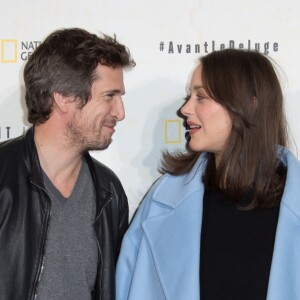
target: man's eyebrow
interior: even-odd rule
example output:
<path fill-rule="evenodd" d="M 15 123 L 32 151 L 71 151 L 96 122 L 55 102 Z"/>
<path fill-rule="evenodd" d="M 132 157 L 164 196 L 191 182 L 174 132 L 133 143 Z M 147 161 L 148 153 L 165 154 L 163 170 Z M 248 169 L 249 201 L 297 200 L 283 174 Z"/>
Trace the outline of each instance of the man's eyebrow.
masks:
<path fill-rule="evenodd" d="M 107 90 L 102 93 L 103 94 L 111 93 L 116 94 L 120 93 L 122 95 L 126 94 L 124 93 L 126 92 L 119 89 L 113 89 L 111 90 Z"/>

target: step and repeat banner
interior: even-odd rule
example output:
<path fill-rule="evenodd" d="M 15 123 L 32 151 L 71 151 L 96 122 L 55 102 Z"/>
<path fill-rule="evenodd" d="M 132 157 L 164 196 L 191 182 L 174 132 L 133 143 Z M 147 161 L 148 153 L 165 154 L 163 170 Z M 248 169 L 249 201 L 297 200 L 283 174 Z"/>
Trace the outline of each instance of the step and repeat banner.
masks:
<path fill-rule="evenodd" d="M 59 1 L 11 0 L 1 2 L 0 21 L 0 142 L 21 135 L 30 126 L 26 119 L 26 110 L 24 97 L 23 69 L 26 62 L 33 51 L 49 33 L 59 28 L 80 27 L 96 34 L 102 32 L 111 35 L 116 34 L 118 40 L 128 46 L 137 64 L 133 70 L 125 73 L 126 94 L 124 98 L 126 117 L 124 121 L 119 123 L 111 145 L 108 150 L 90 153 L 96 158 L 114 170 L 121 180 L 128 196 L 131 216 L 154 180 L 160 176 L 157 170 L 163 150 L 173 151 L 184 148 L 185 142 L 182 121 L 176 114 L 177 109 L 182 105 L 191 72 L 196 65 L 199 57 L 216 50 L 232 47 L 257 50 L 270 56 L 276 61 L 286 101 L 286 109 L 291 137 L 291 147 L 296 156 L 300 145 L 300 82 L 299 77 L 300 63 L 298 55 L 300 48 L 300 2 L 295 0 L 250 1 L 230 0 L 226 1 L 212 0 L 187 0 L 183 1 L 163 0 L 112 0 L 108 1 L 100 0 L 71 0 Z"/>

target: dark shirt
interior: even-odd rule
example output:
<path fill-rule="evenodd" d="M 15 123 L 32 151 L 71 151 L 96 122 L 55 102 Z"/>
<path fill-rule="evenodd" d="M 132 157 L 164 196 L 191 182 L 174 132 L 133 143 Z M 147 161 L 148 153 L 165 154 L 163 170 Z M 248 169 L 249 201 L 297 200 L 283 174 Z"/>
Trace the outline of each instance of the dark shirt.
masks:
<path fill-rule="evenodd" d="M 237 205 L 229 199 L 219 190 L 205 191 L 203 202 L 203 217 L 201 237 L 200 274 L 200 280 L 201 300 L 255 300 L 266 299 L 267 289 L 277 224 L 279 211 L 279 207 L 264 209 L 257 209 L 249 211 L 242 211 L 237 209 Z"/>

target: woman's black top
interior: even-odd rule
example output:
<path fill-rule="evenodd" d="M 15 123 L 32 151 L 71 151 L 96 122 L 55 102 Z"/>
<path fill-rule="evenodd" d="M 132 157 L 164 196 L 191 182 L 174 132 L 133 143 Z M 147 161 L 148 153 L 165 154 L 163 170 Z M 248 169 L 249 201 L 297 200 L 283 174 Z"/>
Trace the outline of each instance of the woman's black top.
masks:
<path fill-rule="evenodd" d="M 266 299 L 274 243 L 279 211 L 279 207 L 264 209 L 256 209 L 249 211 L 242 211 L 238 209 L 236 204 L 229 199 L 219 190 L 205 191 L 203 207 L 203 216 L 201 236 L 200 277 L 200 282 L 201 300 L 255 300 Z"/>

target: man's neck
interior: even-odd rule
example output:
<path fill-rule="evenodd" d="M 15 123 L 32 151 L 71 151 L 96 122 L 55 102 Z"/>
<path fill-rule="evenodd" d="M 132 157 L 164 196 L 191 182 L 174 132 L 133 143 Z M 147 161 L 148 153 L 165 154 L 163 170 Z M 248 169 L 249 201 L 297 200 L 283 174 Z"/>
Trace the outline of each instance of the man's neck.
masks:
<path fill-rule="evenodd" d="M 66 199 L 71 194 L 79 174 L 82 162 L 82 155 L 67 147 L 65 138 L 63 132 L 51 124 L 49 125 L 47 123 L 36 126 L 35 129 L 34 138 L 41 166 L 43 170 L 54 185 Z"/>

